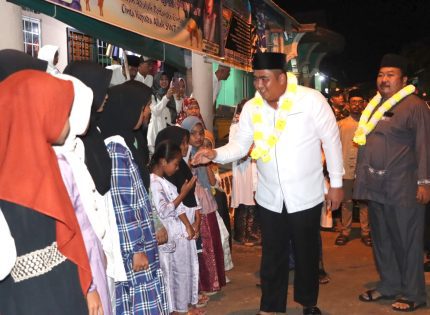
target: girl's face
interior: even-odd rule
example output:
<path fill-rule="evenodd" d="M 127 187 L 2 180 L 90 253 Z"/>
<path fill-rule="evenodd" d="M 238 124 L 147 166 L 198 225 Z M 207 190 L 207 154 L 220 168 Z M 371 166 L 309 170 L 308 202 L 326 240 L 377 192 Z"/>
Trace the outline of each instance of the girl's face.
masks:
<path fill-rule="evenodd" d="M 201 146 L 202 146 L 204 139 L 204 129 L 201 123 L 198 123 L 191 129 L 190 134 L 190 138 L 189 143 L 194 147 L 198 148 Z"/>
<path fill-rule="evenodd" d="M 160 78 L 159 83 L 161 88 L 166 89 L 169 87 L 169 79 L 167 75 L 162 75 Z"/>
<path fill-rule="evenodd" d="M 212 144 L 210 140 L 205 138 L 203 142 L 202 147 L 206 149 L 212 149 Z"/>
<path fill-rule="evenodd" d="M 96 112 L 103 112 L 104 110 L 104 108 L 108 98 L 108 94 L 106 94 L 104 99 L 102 103 L 98 109 L 97 108 Z"/>
<path fill-rule="evenodd" d="M 163 174 L 166 176 L 170 176 L 174 175 L 179 168 L 180 159 L 182 158 L 179 154 L 177 157 L 173 159 L 168 162 L 164 159 L 161 159 Z"/>
<path fill-rule="evenodd" d="M 188 151 L 188 145 L 189 143 L 187 135 L 186 137 L 185 135 L 180 145 L 181 152 L 183 157 L 185 157 L 187 155 Z"/>
<path fill-rule="evenodd" d="M 144 108 L 142 108 L 139 119 L 137 123 L 133 129 L 133 130 L 137 130 L 140 129 L 143 123 L 145 116 L 145 112 Z"/>
<path fill-rule="evenodd" d="M 200 114 L 200 109 L 198 103 L 194 102 L 187 107 L 187 108 L 186 112 L 187 116 L 194 116 L 198 117 Z"/>

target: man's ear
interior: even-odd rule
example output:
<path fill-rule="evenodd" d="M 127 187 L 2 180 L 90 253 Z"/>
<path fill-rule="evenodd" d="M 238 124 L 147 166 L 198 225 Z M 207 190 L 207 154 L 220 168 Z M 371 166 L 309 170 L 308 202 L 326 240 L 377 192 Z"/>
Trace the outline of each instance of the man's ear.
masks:
<path fill-rule="evenodd" d="M 403 76 L 402 80 L 403 82 L 403 86 L 406 86 L 407 84 L 408 77 L 407 76 Z"/>
<path fill-rule="evenodd" d="M 286 72 L 283 72 L 283 71 L 279 73 L 278 76 L 278 82 L 281 84 L 287 84 L 287 76 Z"/>

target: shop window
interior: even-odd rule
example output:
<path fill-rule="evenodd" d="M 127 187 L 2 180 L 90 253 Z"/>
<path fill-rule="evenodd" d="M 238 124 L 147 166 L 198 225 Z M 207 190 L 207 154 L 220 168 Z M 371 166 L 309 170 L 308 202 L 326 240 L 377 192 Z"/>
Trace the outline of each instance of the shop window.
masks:
<path fill-rule="evenodd" d="M 103 66 L 104 67 L 110 65 L 111 65 L 112 61 L 111 57 L 106 55 L 108 46 L 109 44 L 99 39 L 97 39 L 97 62 Z"/>
<path fill-rule="evenodd" d="M 69 63 L 73 61 L 82 60 L 90 60 L 94 61 L 97 58 L 95 42 L 94 38 L 76 30 L 75 29 L 67 28 L 68 55 L 68 61 Z"/>
<path fill-rule="evenodd" d="M 41 37 L 41 29 L 40 25 L 41 23 L 39 19 L 32 18 L 24 16 L 22 18 L 23 32 L 24 52 L 36 58 L 40 47 Z"/>

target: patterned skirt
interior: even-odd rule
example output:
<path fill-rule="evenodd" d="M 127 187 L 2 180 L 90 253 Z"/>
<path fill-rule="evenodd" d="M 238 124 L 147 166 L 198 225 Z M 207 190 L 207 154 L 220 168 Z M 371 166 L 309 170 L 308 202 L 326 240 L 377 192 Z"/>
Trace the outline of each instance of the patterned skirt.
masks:
<path fill-rule="evenodd" d="M 202 241 L 203 252 L 199 254 L 199 290 L 201 291 L 210 292 L 219 291 L 226 283 L 224 263 L 224 256 L 218 223 L 217 221 L 216 212 L 205 214 L 202 215 L 201 224 L 201 228 L 200 232 Z"/>

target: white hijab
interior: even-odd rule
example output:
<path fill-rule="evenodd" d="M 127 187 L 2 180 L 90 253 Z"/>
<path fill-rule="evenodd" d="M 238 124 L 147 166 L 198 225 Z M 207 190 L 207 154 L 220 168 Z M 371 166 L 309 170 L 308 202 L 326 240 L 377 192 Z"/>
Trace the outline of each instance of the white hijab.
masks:
<path fill-rule="evenodd" d="M 110 194 L 108 193 L 104 196 L 99 195 L 92 178 L 85 163 L 85 148 L 82 141 L 78 136 L 84 134 L 88 128 L 93 98 L 93 91 L 76 78 L 65 74 L 56 75 L 57 78 L 73 81 L 75 97 L 69 118 L 70 127 L 70 131 L 63 146 L 54 146 L 55 153 L 64 157 L 71 167 L 76 185 L 85 211 L 95 233 L 101 242 L 107 261 L 107 275 L 117 281 L 128 281 L 122 260 L 119 236 Z"/>
<path fill-rule="evenodd" d="M 76 78 L 65 74 L 54 75 L 61 79 L 68 80 L 73 82 L 75 96 L 71 111 L 69 118 L 70 130 L 65 142 L 62 146 L 53 146 L 57 155 L 63 155 L 71 167 L 76 185 L 85 211 L 96 234 L 100 240 L 104 237 L 105 231 L 105 226 L 100 223 L 104 221 L 98 215 L 96 199 L 93 192 L 95 185 L 84 161 L 85 153 L 84 145 L 78 136 L 84 134 L 88 128 L 91 111 L 91 107 L 93 99 L 93 94 L 92 90 Z"/>
<path fill-rule="evenodd" d="M 45 45 L 39 50 L 38 55 L 38 59 L 44 60 L 48 62 L 48 65 L 47 72 L 51 74 L 59 74 L 60 72 L 55 66 L 53 62 L 54 62 L 54 58 L 56 53 L 59 49 L 59 47 L 54 45 Z"/>
<path fill-rule="evenodd" d="M 0 281 L 4 279 L 11 271 L 15 263 L 17 256 L 15 244 L 14 240 L 11 234 L 7 223 L 0 208 L 0 252 L 2 253 L 2 257 L 0 260 Z"/>

